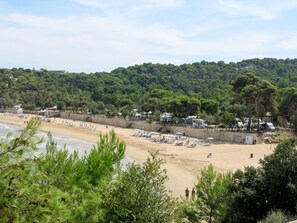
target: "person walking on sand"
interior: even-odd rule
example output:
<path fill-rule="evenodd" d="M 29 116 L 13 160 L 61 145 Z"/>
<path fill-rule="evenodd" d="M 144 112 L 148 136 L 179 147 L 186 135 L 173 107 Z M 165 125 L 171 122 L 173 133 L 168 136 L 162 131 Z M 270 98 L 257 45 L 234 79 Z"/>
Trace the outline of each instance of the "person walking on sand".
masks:
<path fill-rule="evenodd" d="M 195 190 L 196 189 L 192 188 L 191 197 L 193 200 L 195 197 Z"/>
<path fill-rule="evenodd" d="M 188 186 L 185 190 L 185 196 L 188 201 L 189 195 L 189 191 Z"/>

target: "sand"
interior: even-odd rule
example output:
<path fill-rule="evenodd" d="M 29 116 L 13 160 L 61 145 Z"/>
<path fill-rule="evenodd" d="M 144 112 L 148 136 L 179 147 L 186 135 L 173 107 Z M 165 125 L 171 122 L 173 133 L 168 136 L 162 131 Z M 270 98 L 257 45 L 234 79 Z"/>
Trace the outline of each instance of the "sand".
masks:
<path fill-rule="evenodd" d="M 167 162 L 162 167 L 166 169 L 169 179 L 165 185 L 167 189 L 171 190 L 174 197 L 184 196 L 184 191 L 186 187 L 191 188 L 193 187 L 202 168 L 207 167 L 210 163 L 215 167 L 218 172 L 234 171 L 238 169 L 243 170 L 245 166 L 259 166 L 259 159 L 263 158 L 267 155 L 271 154 L 276 146 L 276 144 L 265 144 L 249 145 L 220 142 L 215 141 L 210 145 L 199 144 L 194 148 L 188 148 L 185 146 L 177 146 L 174 144 L 168 144 L 153 142 L 149 139 L 133 136 L 135 130 L 131 129 L 108 126 L 92 123 L 56 118 L 54 122 L 42 122 L 40 129 L 42 131 L 54 133 L 59 135 L 68 136 L 83 140 L 89 142 L 96 142 L 99 138 L 100 133 L 106 134 L 112 129 L 116 132 L 117 136 L 126 143 L 126 155 L 133 159 L 138 163 L 143 163 L 149 155 L 149 151 L 159 150 L 159 156 Z M 27 125 L 23 122 L 30 120 L 26 119 L 11 115 L 0 114 L 0 122 L 22 126 Z M 253 158 L 249 157 L 253 153 Z M 207 156 L 211 153 L 210 157 Z M 93 130 L 87 129 L 92 128 Z"/>

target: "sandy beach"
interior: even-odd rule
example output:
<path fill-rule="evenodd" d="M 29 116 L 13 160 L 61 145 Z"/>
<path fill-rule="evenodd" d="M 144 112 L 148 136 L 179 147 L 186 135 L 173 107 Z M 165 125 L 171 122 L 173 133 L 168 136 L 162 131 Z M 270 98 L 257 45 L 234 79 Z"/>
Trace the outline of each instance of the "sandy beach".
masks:
<path fill-rule="evenodd" d="M 158 142 L 153 142 L 149 139 L 141 137 L 133 136 L 136 131 L 132 129 L 113 127 L 115 126 L 107 126 L 93 123 L 69 120 L 56 118 L 54 122 L 47 122 L 43 121 L 39 130 L 46 132 L 51 132 L 60 135 L 69 136 L 89 142 L 96 142 L 99 138 L 100 133 L 104 134 L 113 129 L 119 138 L 125 142 L 127 146 L 126 151 L 126 155 L 133 159 L 138 163 L 144 162 L 148 156 L 150 151 L 158 150 L 161 158 L 165 159 L 166 163 L 163 167 L 167 172 L 169 179 L 166 184 L 166 187 L 171 190 L 174 197 L 183 196 L 186 187 L 192 188 L 196 181 L 201 169 L 211 164 L 220 172 L 234 171 L 238 169 L 243 170 L 245 166 L 259 166 L 259 160 L 266 155 L 270 155 L 277 144 L 262 144 L 252 145 L 236 144 L 214 141 L 212 145 L 197 144 L 195 148 L 189 148 L 185 146 L 176 146 L 175 143 L 171 144 L 167 144 Z M 11 115 L 0 114 L 0 122 L 22 126 L 27 125 L 23 122 L 30 120 Z M 253 158 L 249 157 L 253 153 Z"/>

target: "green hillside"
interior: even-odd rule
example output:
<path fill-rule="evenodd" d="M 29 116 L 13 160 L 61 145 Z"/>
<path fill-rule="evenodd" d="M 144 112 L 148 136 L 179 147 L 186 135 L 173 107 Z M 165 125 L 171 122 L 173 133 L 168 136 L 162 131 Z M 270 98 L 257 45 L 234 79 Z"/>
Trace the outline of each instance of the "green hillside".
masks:
<path fill-rule="evenodd" d="M 0 69 L 0 106 L 9 107 L 19 103 L 26 109 L 36 109 L 58 105 L 58 108 L 80 111 L 92 110 L 93 114 L 110 112 L 114 113 L 118 111 L 125 113 L 129 112 L 133 107 L 144 111 L 148 110 L 161 111 L 170 110 L 173 98 L 200 104 L 198 111 L 212 113 L 207 110 L 203 109 L 203 100 L 215 100 L 222 112 L 225 104 L 235 104 L 231 83 L 239 76 L 249 73 L 270 82 L 280 90 L 287 87 L 297 88 L 297 59 L 278 59 L 266 58 L 245 60 L 237 63 L 213 62 L 202 61 L 191 64 L 174 65 L 170 64 L 157 64 L 147 63 L 140 65 L 136 65 L 125 68 L 118 68 L 110 72 L 82 73 L 65 73 L 48 71 L 43 69 L 38 71 L 22 68 Z M 188 114 L 197 113 L 197 108 Z"/>

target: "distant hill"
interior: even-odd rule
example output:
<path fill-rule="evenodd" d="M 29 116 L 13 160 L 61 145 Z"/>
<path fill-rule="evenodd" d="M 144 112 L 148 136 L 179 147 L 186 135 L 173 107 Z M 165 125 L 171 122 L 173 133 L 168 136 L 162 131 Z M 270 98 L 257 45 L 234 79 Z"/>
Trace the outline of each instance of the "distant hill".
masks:
<path fill-rule="evenodd" d="M 231 83 L 237 76 L 246 72 L 251 72 L 260 77 L 269 81 L 279 88 L 290 87 L 297 87 L 297 59 L 280 59 L 267 58 L 263 59 L 250 59 L 235 63 L 234 62 L 226 63 L 222 61 L 216 62 L 209 62 L 203 61 L 190 64 L 177 65 L 169 64 L 157 64 L 147 63 L 140 65 L 131 66 L 126 68 L 118 68 L 109 73 L 105 72 L 87 73 L 65 73 L 42 70 L 37 71 L 33 70 L 20 68 L 6 69 L 0 69 L 0 106 L 11 106 L 16 103 L 20 103 L 26 108 L 31 109 L 45 107 L 50 107 L 56 105 L 64 109 L 80 109 L 90 107 L 104 108 L 108 105 L 118 108 L 127 104 L 136 106 L 140 106 L 141 99 L 153 89 L 162 89 L 188 95 L 192 92 L 199 93 L 205 98 L 209 98 L 217 97 L 218 100 L 224 96 L 230 94 Z"/>

